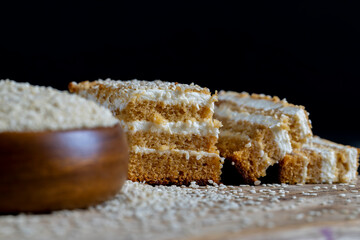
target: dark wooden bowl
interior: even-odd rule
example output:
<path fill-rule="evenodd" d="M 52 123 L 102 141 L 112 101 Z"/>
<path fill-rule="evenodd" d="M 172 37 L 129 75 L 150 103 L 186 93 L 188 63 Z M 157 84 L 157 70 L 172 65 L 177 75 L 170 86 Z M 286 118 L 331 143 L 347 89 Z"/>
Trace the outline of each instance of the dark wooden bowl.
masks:
<path fill-rule="evenodd" d="M 10 213 L 29 212 L 40 213 L 63 209 L 84 208 L 104 201 L 112 197 L 119 191 L 127 177 L 128 157 L 128 148 L 125 135 L 120 126 L 117 125 L 113 127 L 62 131 L 26 132 L 6 132 L 0 133 L 0 213 Z"/>

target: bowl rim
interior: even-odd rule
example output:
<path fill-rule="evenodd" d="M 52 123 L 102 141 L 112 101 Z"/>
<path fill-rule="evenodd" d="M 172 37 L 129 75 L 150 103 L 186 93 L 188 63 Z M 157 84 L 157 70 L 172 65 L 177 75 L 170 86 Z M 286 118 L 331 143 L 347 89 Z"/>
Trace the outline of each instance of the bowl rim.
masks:
<path fill-rule="evenodd" d="M 19 131 L 4 131 L 0 132 L 0 137 L 1 135 L 12 134 L 16 135 L 29 134 L 51 134 L 62 133 L 71 132 L 90 131 L 99 131 L 113 129 L 118 128 L 122 130 L 124 133 L 124 129 L 121 127 L 120 123 L 116 123 L 115 125 L 111 126 L 99 126 L 92 128 L 87 127 L 81 128 L 66 129 L 52 130 L 51 129 L 39 130 L 31 131 L 33 130 Z"/>

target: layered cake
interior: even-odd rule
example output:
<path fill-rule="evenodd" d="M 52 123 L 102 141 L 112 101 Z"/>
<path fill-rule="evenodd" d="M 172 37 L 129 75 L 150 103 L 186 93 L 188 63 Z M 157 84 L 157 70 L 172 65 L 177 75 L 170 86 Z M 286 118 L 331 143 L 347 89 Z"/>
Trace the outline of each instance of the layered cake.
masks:
<path fill-rule="evenodd" d="M 213 119 L 214 103 L 217 99 L 217 94 L 212 95 L 208 89 L 192 84 L 191 85 L 158 81 L 141 81 L 137 80 L 123 81 L 117 81 L 108 79 L 91 82 L 69 83 L 69 91 L 92 100 L 108 108 L 117 118 L 127 134 L 128 142 L 130 149 L 130 160 L 128 174 L 128 178 L 133 181 L 146 182 L 150 184 L 188 184 L 195 180 L 198 184 L 207 184 L 208 180 L 219 183 L 222 164 L 222 160 L 216 147 L 221 123 Z"/>
<path fill-rule="evenodd" d="M 284 157 L 284 158 L 279 164 L 279 182 L 292 184 L 301 183 L 348 183 L 356 180 L 357 174 L 359 154 L 359 150 L 353 147 L 338 144 L 321 138 L 316 136 L 307 144 L 303 145 L 303 147 Z"/>
<path fill-rule="evenodd" d="M 220 151 L 221 155 L 231 162 L 235 166 L 246 182 L 252 183 L 265 176 L 267 168 L 282 160 L 286 155 L 292 153 L 294 149 L 300 148 L 303 144 L 307 143 L 312 136 L 311 126 L 308 115 L 303 106 L 297 106 L 289 103 L 285 100 L 281 100 L 277 97 L 272 97 L 264 95 L 221 91 L 219 95 L 219 100 L 216 104 L 214 117 L 222 122 L 223 126 L 221 129 L 217 146 Z"/>

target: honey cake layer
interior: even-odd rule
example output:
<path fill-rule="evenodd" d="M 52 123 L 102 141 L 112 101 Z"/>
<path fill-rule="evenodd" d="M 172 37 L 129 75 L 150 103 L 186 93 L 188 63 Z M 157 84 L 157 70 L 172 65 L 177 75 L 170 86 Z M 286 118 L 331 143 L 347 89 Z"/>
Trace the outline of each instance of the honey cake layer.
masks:
<path fill-rule="evenodd" d="M 157 118 L 164 119 L 171 121 L 181 121 L 194 118 L 198 120 L 211 118 L 213 113 L 214 103 L 217 99 L 217 94 L 211 95 L 210 91 L 206 88 L 202 88 L 196 85 L 177 84 L 173 83 L 157 81 L 141 81 L 135 80 L 129 81 L 99 80 L 92 82 L 70 83 L 69 90 L 89 99 L 93 100 L 110 109 L 114 115 L 120 115 L 120 118 L 126 121 L 135 120 L 145 120 L 152 121 Z"/>
<path fill-rule="evenodd" d="M 244 112 L 251 114 L 259 114 L 267 116 L 271 116 L 277 119 L 283 118 L 285 116 L 289 118 L 287 123 L 289 126 L 289 132 L 293 147 L 298 148 L 312 137 L 311 124 L 308 117 L 308 113 L 303 106 L 299 106 L 288 103 L 286 100 L 281 100 L 277 97 L 272 97 L 261 94 L 254 94 L 231 92 L 220 91 L 218 106 L 225 104 L 233 111 Z"/>
<path fill-rule="evenodd" d="M 308 170 L 307 172 L 306 183 L 332 183 L 339 182 L 339 174 L 338 170 L 336 166 L 336 157 L 335 152 L 311 147 L 307 147 L 302 150 L 309 159 Z"/>
<path fill-rule="evenodd" d="M 263 177 L 266 175 L 266 171 L 268 167 L 273 165 L 279 161 L 273 159 L 273 156 L 277 154 L 275 149 L 270 145 L 264 144 L 260 141 L 251 140 L 246 136 L 240 134 L 236 136 L 227 135 L 229 136 L 220 136 L 217 146 L 222 156 L 232 161 L 235 166 L 244 179 L 247 183 L 252 183 L 256 181 L 261 177 Z"/>
<path fill-rule="evenodd" d="M 112 109 L 110 108 L 114 115 L 115 115 L 120 119 L 126 121 L 132 121 L 143 120 L 156 122 L 160 122 L 165 120 L 173 122 L 174 121 L 185 121 L 191 119 L 196 121 L 200 121 L 206 119 L 211 119 L 213 115 L 213 106 L 199 106 L 192 104 L 179 104 L 167 105 L 161 102 L 145 100 L 129 102 L 125 108 L 120 111 L 119 109 Z"/>
<path fill-rule="evenodd" d="M 177 151 L 132 151 L 130 154 L 130 158 L 128 175 L 128 179 L 135 181 L 144 181 L 150 184 L 166 184 L 187 185 L 194 181 L 195 181 L 199 184 L 204 185 L 208 184 L 208 180 L 212 180 L 218 184 L 220 180 L 221 166 L 221 160 L 218 155 L 214 154 L 199 155 Z"/>
<path fill-rule="evenodd" d="M 292 184 L 301 183 L 319 184 L 320 183 L 338 183 L 345 182 L 339 179 L 339 170 L 336 165 L 336 156 L 334 152 L 326 150 L 324 151 L 314 148 L 305 148 L 298 151 L 298 155 L 293 153 L 286 156 L 279 164 L 279 176 L 280 182 Z"/>
<path fill-rule="evenodd" d="M 291 154 L 287 154 L 284 158 L 284 159 L 279 162 L 279 181 L 282 183 L 295 184 L 300 183 L 298 184 L 302 184 L 306 183 L 307 172 L 308 170 L 309 158 L 307 158 L 305 154 L 304 154 L 300 151 L 294 150 Z"/>
<path fill-rule="evenodd" d="M 158 124 L 153 122 L 145 121 L 140 121 L 126 122 L 121 119 L 120 124 L 127 134 L 129 146 L 139 146 L 157 149 L 172 149 L 176 148 L 181 149 L 206 151 L 211 152 L 217 152 L 215 144 L 217 143 L 219 132 L 220 122 L 216 121 L 204 121 L 200 122 L 187 120 L 186 122 L 167 122 L 167 121 Z"/>
<path fill-rule="evenodd" d="M 139 132 L 128 132 L 127 135 L 128 144 L 131 146 L 135 146 L 144 147 L 161 150 L 176 149 L 187 150 L 200 151 L 204 151 L 218 154 L 218 151 L 215 145 L 219 139 L 215 136 L 202 136 L 194 134 L 188 134 L 184 135 L 178 134 L 160 133 L 137 131 Z"/>
<path fill-rule="evenodd" d="M 282 121 L 274 119 L 271 117 L 259 115 L 250 115 L 243 113 L 232 111 L 225 106 L 221 106 L 215 108 L 215 118 L 221 121 L 223 125 L 219 136 L 219 143 L 221 142 L 223 137 L 229 135 L 229 136 L 234 135 L 238 133 L 248 136 L 249 140 L 260 141 L 263 143 L 278 149 L 275 151 L 279 153 L 273 155 L 274 160 L 278 161 L 284 157 L 286 153 L 290 153 L 292 150 L 290 139 L 285 127 L 286 126 Z M 270 153 L 266 152 L 266 153 L 271 155 Z M 266 148 L 264 146 L 264 151 Z"/>
<path fill-rule="evenodd" d="M 358 161 L 357 149 L 351 148 L 355 150 L 355 155 L 354 159 L 348 156 L 341 155 L 337 148 L 325 147 L 318 143 L 304 145 L 302 149 L 297 150 L 297 154 L 292 153 L 286 156 L 280 163 L 280 170 L 279 174 L 281 182 L 286 182 L 291 184 L 300 182 L 307 183 L 348 183 L 354 181 L 357 175 L 357 162 L 355 166 L 351 167 L 351 162 L 356 162 Z M 292 171 L 297 172 L 303 172 L 305 168 L 300 168 L 308 161 L 306 174 L 302 175 L 302 181 L 299 181 L 300 175 L 296 178 L 288 173 Z M 338 148 L 347 147 L 342 145 L 330 142 L 332 144 L 336 144 Z M 327 140 L 322 139 L 318 139 L 313 142 L 323 141 L 328 142 Z M 348 166 L 349 169 L 344 170 L 344 166 Z"/>
<path fill-rule="evenodd" d="M 356 179 L 357 175 L 357 171 L 359 164 L 359 149 L 353 147 L 340 144 L 321 138 L 315 135 L 311 142 L 314 147 L 321 148 L 334 151 L 336 155 L 337 161 L 337 167 L 339 171 L 339 182 L 348 182 Z"/>

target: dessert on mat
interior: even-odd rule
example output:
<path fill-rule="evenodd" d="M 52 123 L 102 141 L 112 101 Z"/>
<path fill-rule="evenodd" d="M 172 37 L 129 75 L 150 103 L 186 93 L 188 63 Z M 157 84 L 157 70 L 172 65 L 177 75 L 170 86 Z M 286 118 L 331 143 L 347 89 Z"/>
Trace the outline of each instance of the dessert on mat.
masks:
<path fill-rule="evenodd" d="M 106 79 L 91 82 L 69 83 L 69 91 L 94 101 L 110 109 L 119 120 L 127 135 L 130 152 L 128 179 L 135 181 L 144 181 L 150 184 L 189 184 L 194 180 L 199 184 L 207 184 L 209 179 L 219 184 L 222 164 L 222 160 L 216 147 L 221 123 L 213 119 L 214 103 L 217 99 L 217 94 L 212 95 L 208 89 L 192 84 L 191 85 L 157 81 L 142 81 L 136 80 L 118 81 Z"/>
<path fill-rule="evenodd" d="M 347 183 L 355 181 L 358 174 L 357 174 L 359 154 L 359 150 L 353 147 L 338 144 L 321 138 L 315 135 L 310 142 L 311 143 L 306 144 L 301 148 L 286 156 L 279 164 L 279 181 L 283 183 L 295 184 L 298 183 Z"/>
<path fill-rule="evenodd" d="M 221 91 L 219 94 L 219 100 L 216 104 L 214 117 L 221 121 L 223 125 L 221 129 L 217 146 L 222 156 L 233 163 L 246 182 L 252 183 L 265 176 L 267 168 L 277 163 L 293 151 L 293 149 L 300 148 L 302 144 L 307 143 L 312 136 L 311 126 L 308 115 L 303 106 L 298 106 L 290 104 L 276 97 L 271 97 L 263 95 Z"/>

